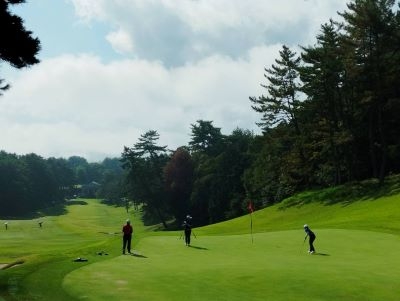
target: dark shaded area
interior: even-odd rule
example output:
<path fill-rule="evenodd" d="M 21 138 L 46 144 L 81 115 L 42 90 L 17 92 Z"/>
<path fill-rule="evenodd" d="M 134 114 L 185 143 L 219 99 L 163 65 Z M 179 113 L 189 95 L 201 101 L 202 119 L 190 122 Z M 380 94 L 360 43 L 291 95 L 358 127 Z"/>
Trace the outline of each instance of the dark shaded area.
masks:
<path fill-rule="evenodd" d="M 0 219 L 5 219 L 14 220 L 12 219 L 29 220 L 39 218 L 45 216 L 60 216 L 66 214 L 67 212 L 65 203 L 61 203 L 59 204 L 55 204 L 54 206 L 38 210 L 39 211 L 33 212 L 29 212 L 22 215 L 0 215 Z"/>
<path fill-rule="evenodd" d="M 46 208 L 38 212 L 39 215 L 44 216 L 58 216 L 63 215 L 67 213 L 66 206 L 66 204 L 62 203 L 60 204 L 54 205 L 56 206 Z"/>
<path fill-rule="evenodd" d="M 0 300 L 9 301 L 15 301 L 18 299 L 13 298 L 9 291 L 9 288 L 10 290 L 14 290 L 18 287 L 11 286 L 13 287 L 8 288 L 10 287 L 4 286 L 0 286 Z"/>
<path fill-rule="evenodd" d="M 88 203 L 86 201 L 80 200 L 69 200 L 65 203 L 68 205 L 87 205 Z"/>

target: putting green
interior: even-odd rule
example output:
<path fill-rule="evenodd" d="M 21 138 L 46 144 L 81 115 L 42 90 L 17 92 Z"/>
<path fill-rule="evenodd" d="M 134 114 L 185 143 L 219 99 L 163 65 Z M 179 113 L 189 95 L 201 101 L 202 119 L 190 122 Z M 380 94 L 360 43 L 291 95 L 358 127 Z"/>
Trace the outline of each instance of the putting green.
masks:
<path fill-rule="evenodd" d="M 315 245 L 318 255 L 307 255 L 307 245 L 302 243 L 304 235 L 303 230 L 260 233 L 254 235 L 254 244 L 248 235 L 202 236 L 193 239 L 193 247 L 188 247 L 176 236 L 163 236 L 147 237 L 141 240 L 136 248 L 140 256 L 118 256 L 109 260 L 87 265 L 70 273 L 64 278 L 63 287 L 68 293 L 80 300 L 173 300 L 308 300 L 363 300 L 398 300 L 400 293 L 400 265 L 400 239 L 396 235 L 365 231 L 334 229 L 314 229 L 317 235 Z"/>

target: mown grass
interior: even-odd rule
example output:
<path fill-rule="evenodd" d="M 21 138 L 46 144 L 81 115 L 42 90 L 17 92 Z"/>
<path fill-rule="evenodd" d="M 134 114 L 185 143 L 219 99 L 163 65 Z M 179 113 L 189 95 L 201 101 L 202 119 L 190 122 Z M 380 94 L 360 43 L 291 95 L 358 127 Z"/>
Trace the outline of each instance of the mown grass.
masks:
<path fill-rule="evenodd" d="M 147 231 L 140 221 L 139 212 L 132 212 L 129 216 L 123 207 L 111 207 L 103 205 L 97 200 L 87 200 L 79 202 L 75 202 L 67 208 L 67 214 L 59 216 L 47 216 L 39 219 L 29 220 L 8 220 L 8 230 L 1 229 L 0 234 L 1 244 L 0 263 L 11 263 L 17 260 L 23 260 L 24 264 L 16 267 L 0 271 L 0 300 L 20 300 L 72 300 L 70 296 L 61 289 L 62 281 L 66 274 L 84 265 L 108 259 L 120 254 L 121 248 L 119 241 L 121 229 L 127 217 L 131 218 L 138 236 Z M 90 260 L 87 262 L 73 262 L 78 256 Z M 101 251 L 106 251 L 108 255 L 97 255 Z M 39 227 L 38 221 L 43 221 L 42 228 Z M 2 226 L 5 221 L 1 221 Z"/>
<path fill-rule="evenodd" d="M 317 191 L 309 191 L 292 197 L 281 203 L 253 213 L 253 244 L 250 233 L 250 215 L 245 216 L 222 223 L 194 229 L 193 246 L 189 248 L 179 239 L 181 232 L 152 232 L 152 227 L 143 227 L 138 212 L 132 212 L 131 219 L 135 228 L 134 247 L 143 256 L 122 256 L 120 230 L 127 216 L 124 208 L 108 207 L 95 200 L 85 200 L 68 206 L 66 215 L 43 217 L 43 228 L 39 228 L 37 219 L 9 221 L 9 230 L 0 229 L 1 252 L 0 263 L 25 262 L 21 265 L 0 271 L 0 300 L 163 300 L 387 300 L 398 300 L 400 274 L 395 267 L 399 265 L 400 198 L 398 177 L 392 177 L 385 187 L 376 186 L 374 181 Z M 304 233 L 301 226 L 307 222 L 317 234 L 316 247 L 321 255 L 309 256 L 303 243 Z M 89 262 L 72 262 L 77 257 L 87 258 Z M 98 255 L 98 251 L 105 251 L 109 255 Z"/>
<path fill-rule="evenodd" d="M 86 266 L 67 275 L 63 287 L 78 299 L 95 300 L 278 300 L 397 300 L 400 292 L 399 282 L 400 271 L 392 267 L 400 265 L 398 254 L 400 242 L 397 236 L 375 232 L 354 230 L 317 229 L 318 238 L 316 244 L 318 255 L 307 255 L 306 246 L 302 244 L 303 232 L 298 230 L 258 233 L 254 235 L 254 244 L 249 235 L 199 236 L 193 243 L 193 247 L 187 247 L 174 236 L 146 237 L 136 246 L 144 257 L 120 256 L 109 260 Z"/>

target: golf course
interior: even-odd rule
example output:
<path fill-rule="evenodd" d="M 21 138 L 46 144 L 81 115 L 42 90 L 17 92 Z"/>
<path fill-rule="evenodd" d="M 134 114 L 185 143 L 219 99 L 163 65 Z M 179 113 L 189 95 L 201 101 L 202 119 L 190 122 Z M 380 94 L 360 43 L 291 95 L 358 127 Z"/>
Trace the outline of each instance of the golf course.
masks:
<path fill-rule="evenodd" d="M 69 201 L 64 212 L 33 219 L 15 220 L 1 220 L 0 285 L 0 300 L 108 300 L 155 300 L 343 300 L 400 300 L 400 194 L 398 178 L 379 193 L 373 193 L 374 189 L 358 186 L 368 192 L 351 194 L 355 187 L 329 189 L 301 193 L 282 202 L 226 222 L 193 229 L 192 242 L 190 247 L 185 246 L 181 231 L 162 231 L 159 225 L 145 227 L 140 220 L 141 213 L 132 209 L 128 214 L 123 207 L 106 206 L 96 199 L 79 199 Z M 134 230 L 132 255 L 122 255 L 121 228 L 127 218 L 131 219 Z M 303 226 L 306 222 L 316 234 L 316 254 L 309 255 Z"/>

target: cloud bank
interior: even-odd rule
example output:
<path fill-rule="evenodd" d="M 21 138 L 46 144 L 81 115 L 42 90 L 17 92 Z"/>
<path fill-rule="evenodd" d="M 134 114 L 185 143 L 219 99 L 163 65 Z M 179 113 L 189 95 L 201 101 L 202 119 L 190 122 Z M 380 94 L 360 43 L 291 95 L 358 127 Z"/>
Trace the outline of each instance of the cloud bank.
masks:
<path fill-rule="evenodd" d="M 226 134 L 238 127 L 260 133 L 255 123 L 261 118 L 252 110 L 248 97 L 261 95 L 264 91 L 260 84 L 264 82 L 264 68 L 272 65 L 283 43 L 295 49 L 300 45 L 312 44 L 321 24 L 328 21 L 330 17 L 336 18 L 336 11 L 345 9 L 345 1 L 301 0 L 265 1 L 221 0 L 69 0 L 75 11 L 77 20 L 91 26 L 99 22 L 109 25 L 110 30 L 104 37 L 105 43 L 109 43 L 117 54 L 115 59 L 105 62 L 101 57 L 86 53 L 71 53 L 42 59 L 40 64 L 15 74 L 11 81 L 13 88 L 0 98 L 0 126 L 2 130 L 2 149 L 20 154 L 33 152 L 43 156 L 67 157 L 73 155 L 80 155 L 92 161 L 98 161 L 107 156 L 120 156 L 124 145 L 131 146 L 136 143 L 139 136 L 148 130 L 157 130 L 160 135 L 160 144 L 167 145 L 171 149 L 188 144 L 190 137 L 190 125 L 200 119 L 210 120 Z"/>

